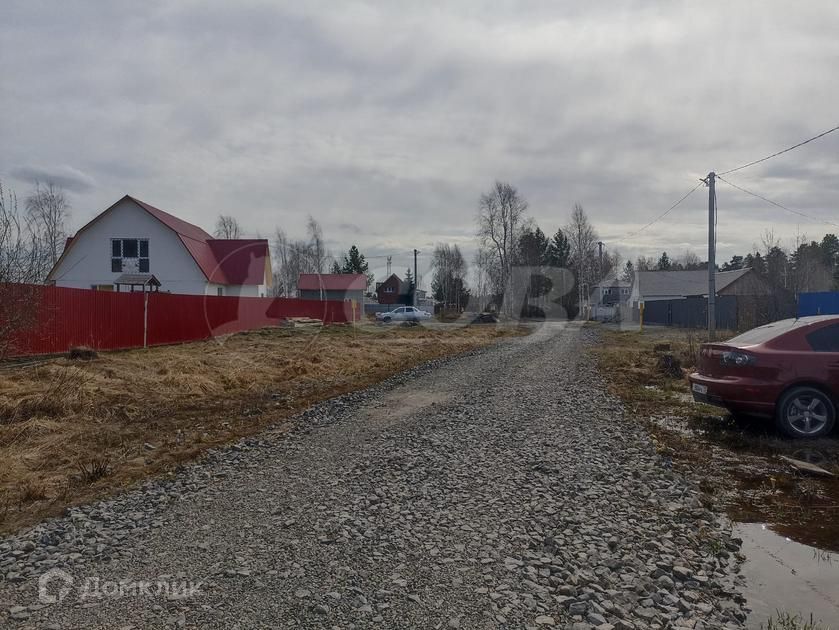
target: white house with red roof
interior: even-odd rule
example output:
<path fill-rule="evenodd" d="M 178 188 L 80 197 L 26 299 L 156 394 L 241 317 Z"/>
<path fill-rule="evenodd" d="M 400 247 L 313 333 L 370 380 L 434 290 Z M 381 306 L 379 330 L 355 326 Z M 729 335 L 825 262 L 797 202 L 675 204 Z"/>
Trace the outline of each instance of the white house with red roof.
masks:
<path fill-rule="evenodd" d="M 63 253 L 47 277 L 47 282 L 62 287 L 104 290 L 113 290 L 122 276 L 134 279 L 152 274 L 160 284 L 159 290 L 179 294 L 216 295 L 251 297 L 266 297 L 273 282 L 268 241 L 264 239 L 216 239 L 202 229 L 137 199 L 126 195 L 83 227 L 72 237 L 68 239 Z"/>

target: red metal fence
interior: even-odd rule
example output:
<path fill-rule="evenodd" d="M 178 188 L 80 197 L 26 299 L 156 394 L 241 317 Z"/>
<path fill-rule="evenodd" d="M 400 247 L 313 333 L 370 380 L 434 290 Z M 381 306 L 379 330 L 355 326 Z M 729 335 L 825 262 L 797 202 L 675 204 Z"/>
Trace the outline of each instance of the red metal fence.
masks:
<path fill-rule="evenodd" d="M 248 298 L 152 293 L 120 293 L 30 285 L 2 284 L 0 288 L 0 338 L 5 356 L 20 356 L 61 353 L 75 346 L 87 346 L 98 350 L 121 349 L 200 340 L 236 332 L 277 325 L 289 317 L 308 317 L 321 319 L 326 323 L 350 322 L 354 315 L 351 302 L 276 298 Z M 358 304 L 354 318 L 360 319 L 362 306 Z"/>

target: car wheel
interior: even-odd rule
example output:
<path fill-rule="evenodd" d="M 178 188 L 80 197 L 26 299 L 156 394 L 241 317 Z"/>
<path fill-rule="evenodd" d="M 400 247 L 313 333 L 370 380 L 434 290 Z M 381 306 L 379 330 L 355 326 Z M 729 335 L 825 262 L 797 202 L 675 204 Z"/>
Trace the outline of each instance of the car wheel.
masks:
<path fill-rule="evenodd" d="M 820 390 L 813 387 L 802 386 L 793 388 L 784 394 L 780 400 L 776 410 L 776 423 L 779 429 L 788 436 L 796 438 L 814 438 L 824 436 L 831 432 L 835 423 L 836 413 L 835 405 L 829 396 Z"/>
<path fill-rule="evenodd" d="M 382 321 L 385 323 L 389 323 L 391 321 L 391 317 L 384 317 Z"/>

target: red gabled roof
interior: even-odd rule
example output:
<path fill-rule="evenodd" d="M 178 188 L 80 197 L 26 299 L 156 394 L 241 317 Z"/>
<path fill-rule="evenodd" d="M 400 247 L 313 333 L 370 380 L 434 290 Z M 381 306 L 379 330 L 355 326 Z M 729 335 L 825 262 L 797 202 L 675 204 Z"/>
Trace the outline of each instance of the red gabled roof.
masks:
<path fill-rule="evenodd" d="M 78 235 L 125 199 L 129 199 L 177 234 L 187 250 L 209 282 L 226 285 L 249 285 L 270 284 L 270 257 L 267 239 L 215 239 L 201 228 L 185 221 L 127 194 L 79 230 Z M 67 239 L 64 252 L 53 270 L 58 266 L 65 254 L 78 240 L 74 237 Z M 52 276 L 52 270 L 47 278 Z"/>
<path fill-rule="evenodd" d="M 268 241 L 264 239 L 213 239 L 207 242 L 217 264 L 218 273 L 210 277 L 210 282 L 223 282 L 213 277 L 225 278 L 224 283 L 236 285 L 243 284 L 262 284 L 266 282 L 266 261 L 269 255 Z"/>
<path fill-rule="evenodd" d="M 201 241 L 206 241 L 214 238 L 201 228 L 176 217 L 168 213 L 127 194 L 125 197 L 133 201 L 140 206 L 165 225 L 180 235 L 193 239 Z"/>
<path fill-rule="evenodd" d="M 321 290 L 336 291 L 365 290 L 367 286 L 367 279 L 365 275 L 361 274 L 299 274 L 298 285 L 298 290 L 310 290 L 317 291 Z"/>

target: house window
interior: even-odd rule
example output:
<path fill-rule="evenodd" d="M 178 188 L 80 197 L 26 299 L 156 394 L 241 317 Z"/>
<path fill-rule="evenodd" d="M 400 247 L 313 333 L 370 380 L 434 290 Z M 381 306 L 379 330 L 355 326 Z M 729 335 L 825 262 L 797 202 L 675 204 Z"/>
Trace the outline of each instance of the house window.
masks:
<path fill-rule="evenodd" d="M 386 287 L 385 286 L 384 292 L 387 293 L 394 293 L 394 287 L 390 286 Z"/>
<path fill-rule="evenodd" d="M 217 290 L 217 296 L 223 296 L 223 287 L 218 287 Z"/>
<path fill-rule="evenodd" d="M 149 258 L 149 246 L 148 239 L 111 239 L 112 248 L 111 261 L 111 271 L 117 273 L 148 273 L 150 269 Z"/>

